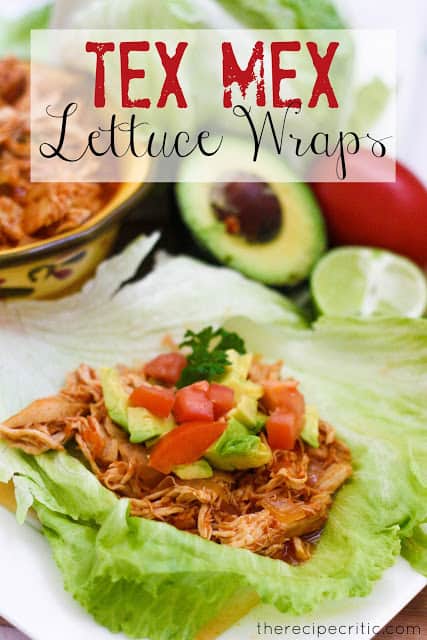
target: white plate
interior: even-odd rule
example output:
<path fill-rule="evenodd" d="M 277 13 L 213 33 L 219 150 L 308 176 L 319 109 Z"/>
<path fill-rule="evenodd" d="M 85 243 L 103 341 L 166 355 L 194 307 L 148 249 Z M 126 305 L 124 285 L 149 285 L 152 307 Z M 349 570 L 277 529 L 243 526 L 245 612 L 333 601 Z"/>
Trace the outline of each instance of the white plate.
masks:
<path fill-rule="evenodd" d="M 34 640 L 123 640 L 125 636 L 111 633 L 96 623 L 63 589 L 61 576 L 55 565 L 47 542 L 38 530 L 27 524 L 20 527 L 11 513 L 0 506 L 0 614 Z M 302 636 L 291 632 L 261 635 L 258 631 L 257 624 L 280 625 L 337 625 L 354 626 L 353 630 L 339 636 L 348 640 L 368 640 L 419 592 L 427 584 L 427 580 L 412 569 L 403 559 L 399 559 L 395 566 L 387 571 L 368 597 L 348 600 L 323 606 L 321 612 L 297 618 L 281 614 L 271 607 L 259 605 L 221 636 L 221 640 L 253 640 L 270 637 L 276 638 L 285 637 L 289 640 L 300 640 Z M 315 632 L 303 635 L 306 640 L 319 639 Z M 324 633 L 320 638 L 327 640 L 338 637 Z M 366 633 L 368 623 L 372 632 Z M 355 625 L 359 625 L 358 634 Z M 361 628 L 362 621 L 365 628 Z"/>

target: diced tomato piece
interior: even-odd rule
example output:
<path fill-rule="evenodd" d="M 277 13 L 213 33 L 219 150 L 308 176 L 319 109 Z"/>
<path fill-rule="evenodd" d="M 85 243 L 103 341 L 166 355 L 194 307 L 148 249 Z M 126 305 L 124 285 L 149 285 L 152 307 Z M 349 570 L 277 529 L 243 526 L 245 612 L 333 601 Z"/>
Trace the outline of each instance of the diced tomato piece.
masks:
<path fill-rule="evenodd" d="M 227 426 L 226 422 L 204 422 L 196 421 L 181 424 L 160 438 L 158 442 L 153 448 L 150 457 L 149 465 L 153 468 L 165 474 L 169 474 L 175 465 L 192 463 L 198 460 L 205 452 L 222 434 Z"/>
<path fill-rule="evenodd" d="M 208 395 L 209 399 L 213 402 L 215 420 L 220 418 L 233 408 L 234 404 L 234 391 L 229 387 L 215 383 L 211 383 L 209 388 Z"/>
<path fill-rule="evenodd" d="M 206 380 L 182 388 L 177 391 L 175 397 L 175 402 L 173 408 L 173 413 L 175 418 L 178 423 L 192 422 L 197 421 L 214 421 L 214 411 L 213 402 L 208 398 L 209 384 Z"/>
<path fill-rule="evenodd" d="M 174 391 L 170 389 L 153 386 L 154 385 L 143 384 L 133 391 L 129 399 L 129 405 L 136 407 L 143 407 L 155 415 L 162 418 L 168 417 L 172 410 L 175 399 Z"/>
<path fill-rule="evenodd" d="M 272 449 L 279 449 L 290 450 L 294 449 L 297 438 L 301 430 L 298 420 L 295 414 L 283 411 L 281 409 L 277 409 L 268 417 L 266 424 L 266 428 L 269 444 Z"/>
<path fill-rule="evenodd" d="M 152 378 L 160 382 L 167 384 L 175 385 L 178 381 L 181 375 L 182 371 L 187 365 L 187 359 L 182 353 L 176 352 L 172 352 L 170 353 L 162 354 L 147 363 L 144 367 L 144 372 L 147 377 Z"/>
<path fill-rule="evenodd" d="M 296 382 L 290 381 L 266 381 L 263 386 L 264 393 L 262 399 L 262 403 L 267 410 L 272 412 L 277 409 L 281 409 L 286 413 L 292 413 L 297 419 L 297 424 L 302 427 L 303 420 L 305 412 L 305 403 L 303 395 L 298 391 Z"/>

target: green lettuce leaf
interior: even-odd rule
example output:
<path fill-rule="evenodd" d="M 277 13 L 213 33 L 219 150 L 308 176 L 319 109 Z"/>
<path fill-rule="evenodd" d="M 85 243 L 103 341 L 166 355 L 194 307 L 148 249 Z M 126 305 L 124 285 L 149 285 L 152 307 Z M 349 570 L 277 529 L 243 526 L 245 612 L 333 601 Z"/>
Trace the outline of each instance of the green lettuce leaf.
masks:
<path fill-rule="evenodd" d="M 214 555 L 209 545 L 188 544 L 187 535 L 177 537 L 169 525 L 128 517 L 126 500 L 120 500 L 101 527 L 97 530 L 87 524 L 75 523 L 43 507 L 36 507 L 58 564 L 65 577 L 65 586 L 85 608 L 89 610 L 99 622 L 114 632 L 124 631 L 128 636 L 139 638 L 146 637 L 164 640 L 184 640 L 193 638 L 200 626 L 209 621 L 245 582 L 244 575 L 230 573 L 225 564 L 213 573 Z M 75 562 L 81 555 L 86 558 L 84 562 Z M 165 548 L 170 550 L 165 556 Z"/>
<path fill-rule="evenodd" d="M 30 34 L 32 29 L 43 29 L 48 28 L 52 12 L 52 4 L 46 4 L 46 5 L 32 10 L 15 20 L 2 20 L 0 26 L 0 56 L 10 55 L 14 55 L 21 58 L 30 58 Z"/>
<path fill-rule="evenodd" d="M 243 20 L 248 27 L 259 29 L 283 28 L 308 29 L 344 29 L 345 25 L 334 4 L 328 0 L 280 0 L 276 2 L 262 3 L 252 0 L 219 0 L 220 4 L 238 19 Z"/>
<path fill-rule="evenodd" d="M 99 523 L 103 521 L 114 507 L 117 500 L 114 494 L 103 487 L 92 473 L 87 470 L 80 462 L 65 452 L 57 453 L 49 452 L 37 457 L 29 456 L 19 450 L 8 447 L 6 443 L 0 441 L 0 482 L 6 483 L 13 479 L 15 485 L 17 504 L 17 516 L 20 523 L 24 522 L 28 510 L 34 502 L 41 504 L 55 512 L 69 517 L 76 520 L 80 519 Z"/>
<path fill-rule="evenodd" d="M 426 529 L 420 526 L 415 529 L 413 536 L 404 540 L 402 548 L 402 554 L 410 563 L 415 569 L 427 577 L 427 533 Z"/>
<path fill-rule="evenodd" d="M 348 321 L 322 318 L 312 329 L 306 328 L 287 301 L 267 289 L 225 269 L 210 267 L 186 258 L 166 259 L 144 280 L 118 288 L 134 272 L 141 258 L 150 251 L 157 237 L 140 239 L 121 255 L 104 264 L 82 292 L 70 298 L 49 302 L 11 302 L 0 306 L 0 347 L 5 365 L 0 368 L 0 399 L 3 412 L 16 403 L 15 389 L 24 404 L 35 397 L 41 385 L 47 394 L 58 389 L 67 370 L 80 362 L 116 364 L 154 353 L 165 330 L 180 339 L 186 328 L 220 323 L 239 312 L 248 317 L 227 320 L 226 327 L 241 334 L 248 347 L 272 359 L 284 358 L 287 373 L 297 376 L 309 403 L 318 407 L 321 417 L 332 423 L 353 452 L 354 476 L 337 494 L 329 519 L 313 558 L 298 568 L 241 550 L 212 543 L 164 524 L 130 517 L 127 500 L 118 500 L 100 484 L 81 463 L 60 452 L 31 457 L 3 445 L 0 449 L 0 482 L 14 478 L 20 521 L 32 504 L 36 509 L 68 590 L 102 625 L 133 637 L 149 637 L 153 640 L 189 640 L 237 594 L 251 590 L 283 612 L 301 614 L 317 608 L 327 600 L 366 595 L 386 568 L 393 564 L 401 549 L 419 571 L 425 571 L 425 539 L 419 526 L 427 520 L 427 402 L 427 320 Z M 36 380 L 43 374 L 43 385 Z"/>
<path fill-rule="evenodd" d="M 120 2 L 113 0 L 99 0 L 95 2 L 80 0 L 71 3 L 66 0 L 56 0 L 57 25 L 72 28 L 143 28 L 147 29 L 204 28 L 224 29 L 231 28 L 284 29 L 322 29 L 345 28 L 344 23 L 333 3 L 328 0 L 272 0 L 262 3 L 252 0 L 213 0 L 208 3 L 204 0 L 164 0 L 161 4 L 147 0 L 127 0 Z"/>

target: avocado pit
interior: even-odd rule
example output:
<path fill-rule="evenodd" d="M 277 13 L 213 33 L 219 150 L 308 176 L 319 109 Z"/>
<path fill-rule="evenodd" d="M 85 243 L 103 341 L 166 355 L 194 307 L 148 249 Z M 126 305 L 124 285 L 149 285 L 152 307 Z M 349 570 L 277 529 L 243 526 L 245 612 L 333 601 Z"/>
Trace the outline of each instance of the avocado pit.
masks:
<path fill-rule="evenodd" d="M 248 241 L 254 243 L 265 243 L 271 241 L 277 236 L 281 229 L 283 218 L 281 205 L 278 198 L 269 184 L 265 182 L 256 180 L 256 176 L 249 173 L 231 176 L 229 180 L 214 185 L 211 192 L 211 205 L 217 218 L 225 224 L 227 233 L 244 237 Z"/>

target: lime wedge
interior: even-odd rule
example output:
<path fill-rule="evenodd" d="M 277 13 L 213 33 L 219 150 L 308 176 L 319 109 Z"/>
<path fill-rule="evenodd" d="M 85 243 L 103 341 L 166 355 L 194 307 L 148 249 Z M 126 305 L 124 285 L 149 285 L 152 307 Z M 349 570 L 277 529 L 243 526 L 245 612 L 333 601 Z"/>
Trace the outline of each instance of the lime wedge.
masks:
<path fill-rule="evenodd" d="M 384 250 L 359 247 L 343 247 L 331 251 L 318 262 L 311 278 L 311 292 L 319 312 L 323 314 L 344 317 L 352 316 L 369 317 L 376 315 L 393 317 L 398 316 L 415 318 L 423 315 L 427 306 L 427 281 L 422 271 L 408 259 Z"/>

